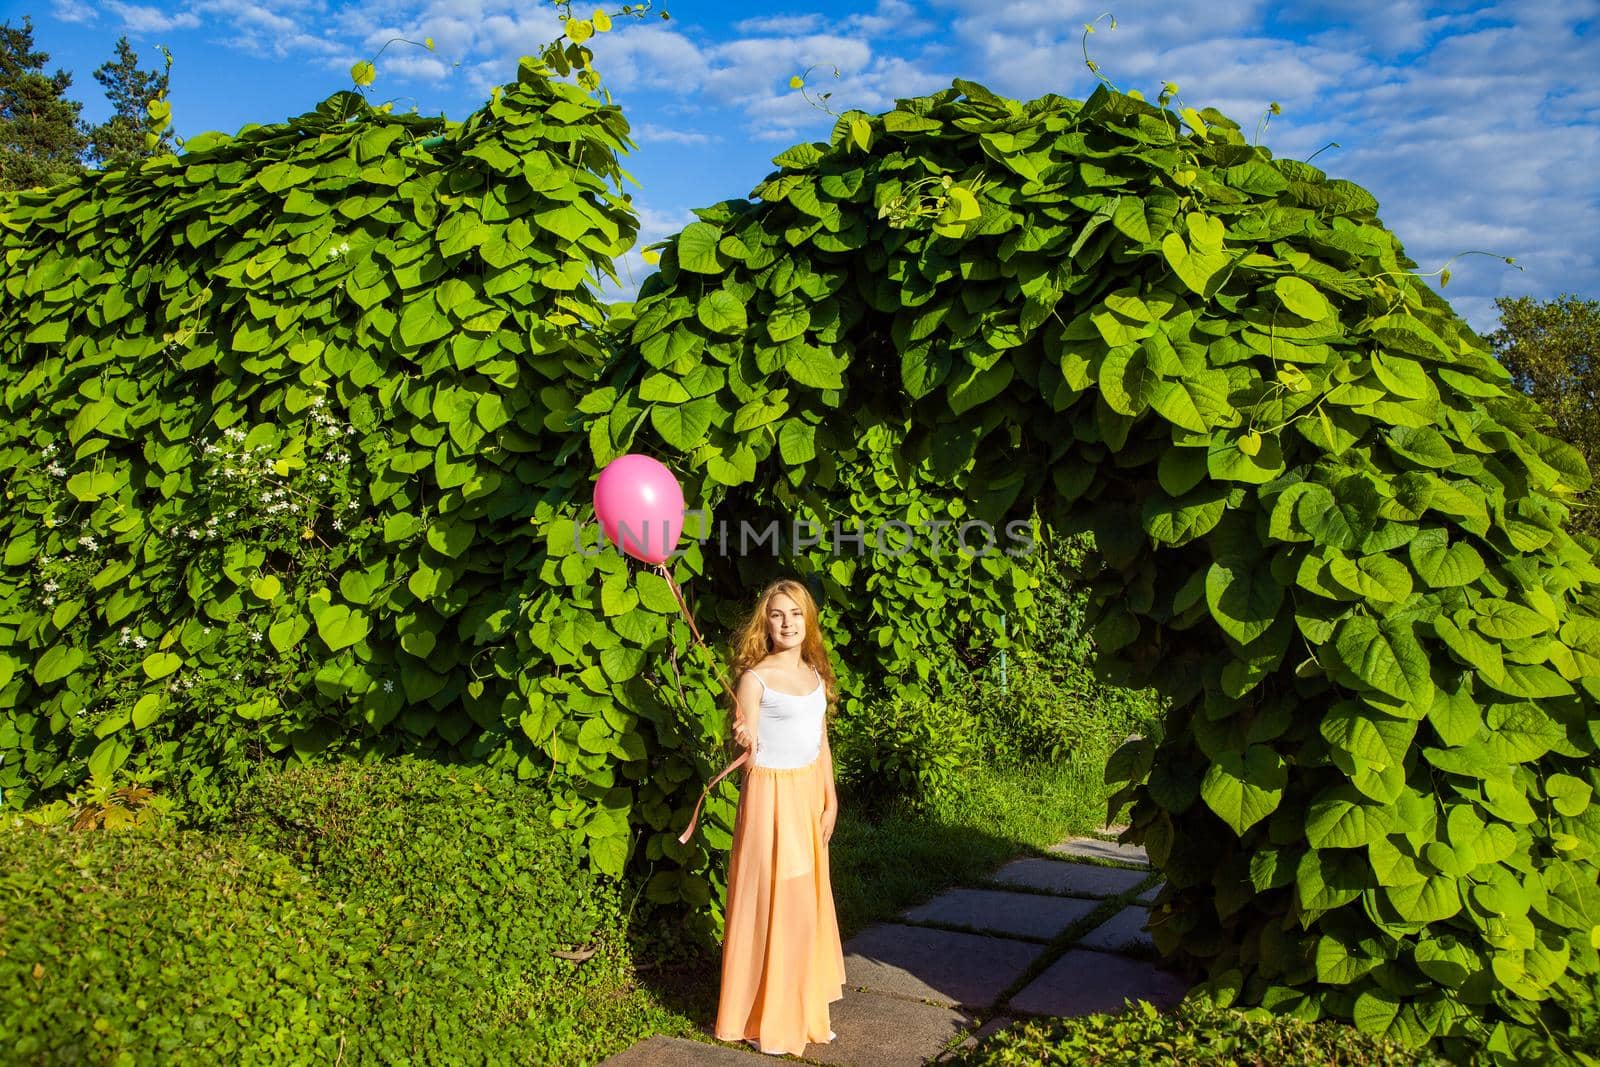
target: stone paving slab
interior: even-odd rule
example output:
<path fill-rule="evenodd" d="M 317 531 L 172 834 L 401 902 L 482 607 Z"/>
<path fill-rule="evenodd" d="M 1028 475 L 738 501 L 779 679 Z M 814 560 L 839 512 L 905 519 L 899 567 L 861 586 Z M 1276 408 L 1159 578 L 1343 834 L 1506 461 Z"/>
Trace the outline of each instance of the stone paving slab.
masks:
<path fill-rule="evenodd" d="M 1153 942 L 1150 935 L 1144 928 L 1149 916 L 1148 908 L 1134 906 L 1126 908 L 1076 941 L 1076 947 L 1091 948 L 1112 952 L 1128 950 L 1141 951 L 1153 950 Z"/>
<path fill-rule="evenodd" d="M 1049 847 L 1048 851 L 1064 855 L 1144 865 L 1149 866 L 1148 856 L 1143 846 L 1122 844 L 1091 838 L 1072 838 Z"/>
<path fill-rule="evenodd" d="M 971 1016 L 950 1008 L 877 993 L 848 989 L 843 999 L 830 1005 L 830 1021 L 837 1038 L 831 1043 L 807 1045 L 803 1058 L 823 1064 L 868 1067 L 917 1067 L 939 1055 L 948 1042 L 972 1024 Z"/>
<path fill-rule="evenodd" d="M 1045 950 L 1042 945 L 1004 938 L 893 924 L 875 924 L 862 931 L 844 945 L 847 985 L 880 992 L 921 999 L 948 1006 L 988 1007 Z"/>
<path fill-rule="evenodd" d="M 781 1059 L 779 1057 L 768 1057 L 754 1051 L 746 1051 L 725 1045 L 712 1045 L 692 1040 L 656 1035 L 629 1048 L 603 1061 L 601 1067 L 759 1067 L 760 1061 Z"/>
<path fill-rule="evenodd" d="M 1165 1009 L 1175 1006 L 1188 990 L 1189 984 L 1177 976 L 1157 968 L 1154 964 L 1105 953 L 1073 948 L 1069 950 L 1009 1001 L 1010 1011 L 1053 1016 L 1076 1016 L 1121 1010 L 1125 999 L 1145 999 Z"/>
<path fill-rule="evenodd" d="M 992 880 L 1007 884 L 1025 886 L 1055 893 L 1097 898 L 1118 895 L 1132 889 L 1149 876 L 1147 872 L 1029 857 L 1011 861 L 992 876 Z"/>
<path fill-rule="evenodd" d="M 1153 903 L 1164 886 L 1165 882 L 1157 882 L 1146 890 L 1133 899 L 1137 902 L 1148 904 Z"/>
<path fill-rule="evenodd" d="M 928 903 L 905 912 L 902 917 L 912 921 L 944 923 L 986 932 L 1050 940 L 1098 906 L 1095 901 L 1046 896 L 1035 893 L 1023 893 L 967 888 L 948 890 Z"/>

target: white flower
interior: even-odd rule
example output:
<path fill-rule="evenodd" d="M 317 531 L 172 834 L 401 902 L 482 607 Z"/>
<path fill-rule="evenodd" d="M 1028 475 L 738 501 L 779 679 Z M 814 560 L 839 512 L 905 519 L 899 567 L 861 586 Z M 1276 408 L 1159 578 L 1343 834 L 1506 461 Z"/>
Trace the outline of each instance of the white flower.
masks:
<path fill-rule="evenodd" d="M 197 540 L 201 538 L 202 534 L 199 529 L 191 527 L 187 532 L 190 539 Z"/>
<path fill-rule="evenodd" d="M 383 684 L 383 691 L 386 693 L 392 693 L 394 690 L 394 684 L 392 680 L 385 680 Z"/>
<path fill-rule="evenodd" d="M 357 429 L 352 425 L 348 425 L 345 432 L 347 436 L 353 436 L 357 434 Z"/>
<path fill-rule="evenodd" d="M 47 469 L 49 473 L 57 477 L 65 477 L 69 471 L 58 463 L 52 463 Z"/>
<path fill-rule="evenodd" d="M 329 480 L 328 475 L 324 472 L 319 472 L 317 476 L 317 481 L 320 483 L 327 483 Z"/>
<path fill-rule="evenodd" d="M 42 456 L 47 459 L 55 455 L 58 447 L 53 443 L 44 446 L 42 452 Z"/>
<path fill-rule="evenodd" d="M 55 598 L 52 596 L 46 596 L 42 598 L 41 603 L 45 606 L 52 606 L 55 602 Z"/>
<path fill-rule="evenodd" d="M 236 672 L 231 675 L 231 680 L 237 681 L 242 678 L 242 672 Z"/>
<path fill-rule="evenodd" d="M 99 547 L 97 541 L 91 536 L 85 535 L 78 538 L 78 544 L 92 551 L 96 551 Z"/>
<path fill-rule="evenodd" d="M 50 592 L 52 593 L 57 591 L 59 587 L 55 581 L 51 580 L 46 582 L 43 587 L 46 592 Z"/>
<path fill-rule="evenodd" d="M 148 641 L 141 636 L 135 635 L 132 639 L 133 643 L 137 649 L 142 650 L 147 647 Z"/>
<path fill-rule="evenodd" d="M 314 409 L 320 409 L 326 404 L 326 398 L 322 395 L 318 395 L 312 399 L 310 406 Z"/>
<path fill-rule="evenodd" d="M 336 531 L 340 531 L 343 527 L 342 521 L 336 518 L 331 522 L 332 528 Z"/>
<path fill-rule="evenodd" d="M 40 566 L 48 565 L 53 559 L 48 555 L 40 555 L 38 558 L 38 562 Z"/>
<path fill-rule="evenodd" d="M 129 635 L 130 631 L 128 627 L 123 627 L 120 632 L 119 641 L 119 645 L 125 645 L 129 643 Z"/>
<path fill-rule="evenodd" d="M 263 633 L 258 630 L 253 630 L 250 635 L 253 642 L 259 643 L 263 638 Z"/>

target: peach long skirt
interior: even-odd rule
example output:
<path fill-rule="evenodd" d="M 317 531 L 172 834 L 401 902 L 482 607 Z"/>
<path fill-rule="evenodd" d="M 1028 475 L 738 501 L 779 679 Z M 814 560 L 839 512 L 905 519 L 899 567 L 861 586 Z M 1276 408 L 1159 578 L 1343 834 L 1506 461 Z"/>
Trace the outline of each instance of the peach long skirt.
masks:
<path fill-rule="evenodd" d="M 721 1041 L 755 1040 L 763 1052 L 803 1055 L 805 1044 L 831 1041 L 829 1004 L 843 996 L 844 963 L 831 886 L 827 846 L 822 840 L 820 822 L 826 791 L 821 759 L 801 768 L 748 767 L 744 773 L 731 850 L 719 1005 L 714 1034 Z"/>

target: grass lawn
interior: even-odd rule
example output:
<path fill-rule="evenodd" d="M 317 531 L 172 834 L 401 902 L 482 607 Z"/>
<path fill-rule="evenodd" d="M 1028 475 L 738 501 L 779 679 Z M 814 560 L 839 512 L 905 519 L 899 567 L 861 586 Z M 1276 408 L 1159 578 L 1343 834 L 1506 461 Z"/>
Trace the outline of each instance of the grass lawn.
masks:
<path fill-rule="evenodd" d="M 920 814 L 894 804 L 873 816 L 848 796 L 841 796 L 840 816 L 831 846 L 833 885 L 842 936 L 847 939 L 868 924 L 889 918 L 951 886 L 977 880 L 1018 854 L 1041 851 L 1068 834 L 1088 831 L 1104 822 L 1103 759 L 1097 755 L 1071 763 L 1021 770 L 979 768 L 967 776 L 967 791 Z M 554 1061 L 593 1064 L 655 1033 L 708 1040 L 718 993 L 720 957 L 714 952 L 692 959 L 640 961 L 633 980 L 618 988 L 596 992 L 555 1012 L 574 1021 L 573 1029 L 558 1024 L 551 1053 Z"/>

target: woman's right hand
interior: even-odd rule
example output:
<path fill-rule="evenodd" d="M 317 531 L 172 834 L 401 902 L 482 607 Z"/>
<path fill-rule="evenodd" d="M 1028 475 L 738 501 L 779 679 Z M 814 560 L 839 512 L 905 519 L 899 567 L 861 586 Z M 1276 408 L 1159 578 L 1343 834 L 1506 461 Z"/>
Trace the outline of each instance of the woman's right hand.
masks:
<path fill-rule="evenodd" d="M 733 733 L 735 740 L 740 747 L 747 748 L 751 747 L 751 732 L 748 726 L 742 718 L 735 721 Z"/>

